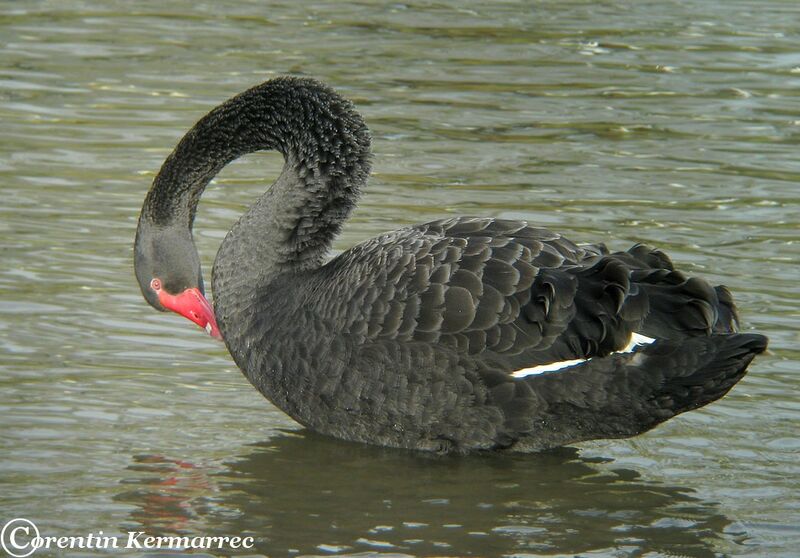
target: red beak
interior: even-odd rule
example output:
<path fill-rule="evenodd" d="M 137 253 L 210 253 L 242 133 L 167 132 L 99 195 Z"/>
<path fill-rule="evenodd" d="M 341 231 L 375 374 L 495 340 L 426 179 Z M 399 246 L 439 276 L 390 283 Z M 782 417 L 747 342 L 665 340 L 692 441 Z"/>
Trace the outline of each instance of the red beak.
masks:
<path fill-rule="evenodd" d="M 177 295 L 172 295 L 168 293 L 163 289 L 158 291 L 158 298 L 162 306 L 183 316 L 195 323 L 205 330 L 213 337 L 217 339 L 222 339 L 217 325 L 212 306 L 203 295 L 198 288 L 190 288 Z"/>

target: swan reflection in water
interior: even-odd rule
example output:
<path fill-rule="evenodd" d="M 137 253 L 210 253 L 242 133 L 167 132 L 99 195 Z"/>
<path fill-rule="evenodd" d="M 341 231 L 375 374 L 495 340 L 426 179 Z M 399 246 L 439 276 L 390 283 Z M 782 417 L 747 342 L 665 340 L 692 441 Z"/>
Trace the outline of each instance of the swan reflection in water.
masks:
<path fill-rule="evenodd" d="M 466 555 L 489 556 L 514 553 L 582 553 L 592 551 L 656 552 L 700 557 L 717 555 L 720 546 L 738 546 L 739 537 L 731 532 L 731 523 L 714 504 L 692 495 L 691 489 L 664 485 L 641 478 L 636 470 L 615 468 L 611 459 L 581 457 L 576 449 L 562 448 L 535 455 L 475 455 L 468 458 L 430 455 L 336 441 L 309 431 L 287 432 L 271 440 L 249 446 L 244 454 L 223 464 L 199 465 L 164 456 L 138 455 L 129 469 L 136 472 L 115 500 L 136 506 L 123 528 L 144 530 L 149 535 L 252 535 L 257 539 L 255 551 L 271 555 L 321 555 L 378 552 L 400 555 Z"/>

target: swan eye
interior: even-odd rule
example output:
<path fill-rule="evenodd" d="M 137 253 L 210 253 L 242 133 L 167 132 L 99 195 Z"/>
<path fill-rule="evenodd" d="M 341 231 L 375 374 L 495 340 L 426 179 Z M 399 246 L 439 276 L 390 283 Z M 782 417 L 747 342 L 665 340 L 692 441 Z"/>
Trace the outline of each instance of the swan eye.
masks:
<path fill-rule="evenodd" d="M 151 280 L 150 285 L 151 289 L 157 292 L 157 291 L 161 290 L 162 287 L 160 279 L 156 278 L 155 278 Z"/>

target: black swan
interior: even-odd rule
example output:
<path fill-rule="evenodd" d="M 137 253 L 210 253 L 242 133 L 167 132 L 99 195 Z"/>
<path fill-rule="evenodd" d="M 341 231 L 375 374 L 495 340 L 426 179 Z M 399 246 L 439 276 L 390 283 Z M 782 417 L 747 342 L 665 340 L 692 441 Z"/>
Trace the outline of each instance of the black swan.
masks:
<path fill-rule="evenodd" d="M 744 375 L 749 362 L 768 345 L 764 335 L 739 333 L 735 306 L 727 288 L 683 275 L 663 252 L 641 245 L 613 254 L 603 244 L 577 245 L 553 232 L 516 220 L 460 216 L 402 228 L 362 242 L 326 262 L 327 251 L 354 207 L 370 172 L 370 133 L 354 106 L 327 86 L 312 79 L 285 77 L 267 81 L 228 100 L 197 122 L 167 158 L 144 201 L 135 242 L 135 272 L 144 297 L 155 309 L 176 311 L 222 339 L 239 368 L 264 396 L 305 427 L 342 439 L 403 448 L 449 452 L 477 450 L 535 451 L 590 439 L 630 437 L 646 431 L 677 414 L 701 407 L 725 395 Z M 206 185 L 228 162 L 256 150 L 278 150 L 286 159 L 281 175 L 231 228 L 219 249 L 212 272 L 214 309 L 205 298 L 200 262 L 191 233 L 197 205 Z"/>

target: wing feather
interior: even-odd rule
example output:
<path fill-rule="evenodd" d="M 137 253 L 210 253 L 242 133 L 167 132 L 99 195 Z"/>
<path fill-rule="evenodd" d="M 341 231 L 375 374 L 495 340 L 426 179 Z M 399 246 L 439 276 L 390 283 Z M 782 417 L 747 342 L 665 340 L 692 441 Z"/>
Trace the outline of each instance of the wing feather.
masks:
<path fill-rule="evenodd" d="M 718 306 L 729 324 L 735 322 L 735 312 L 723 287 L 715 289 L 700 279 L 688 279 L 674 269 L 664 253 L 638 244 L 626 252 L 610 254 L 603 244 L 579 246 L 549 230 L 530 226 L 525 221 L 463 217 L 436 221 L 395 231 L 352 247 L 324 266 L 317 289 L 316 312 L 341 327 L 348 335 L 360 337 L 362 344 L 383 339 L 438 344 L 474 357 L 489 359 L 507 375 L 517 369 L 556 361 L 605 355 L 626 345 L 633 330 L 652 336 L 671 331 L 711 331 L 718 318 Z M 654 307 L 651 294 L 660 294 Z"/>

